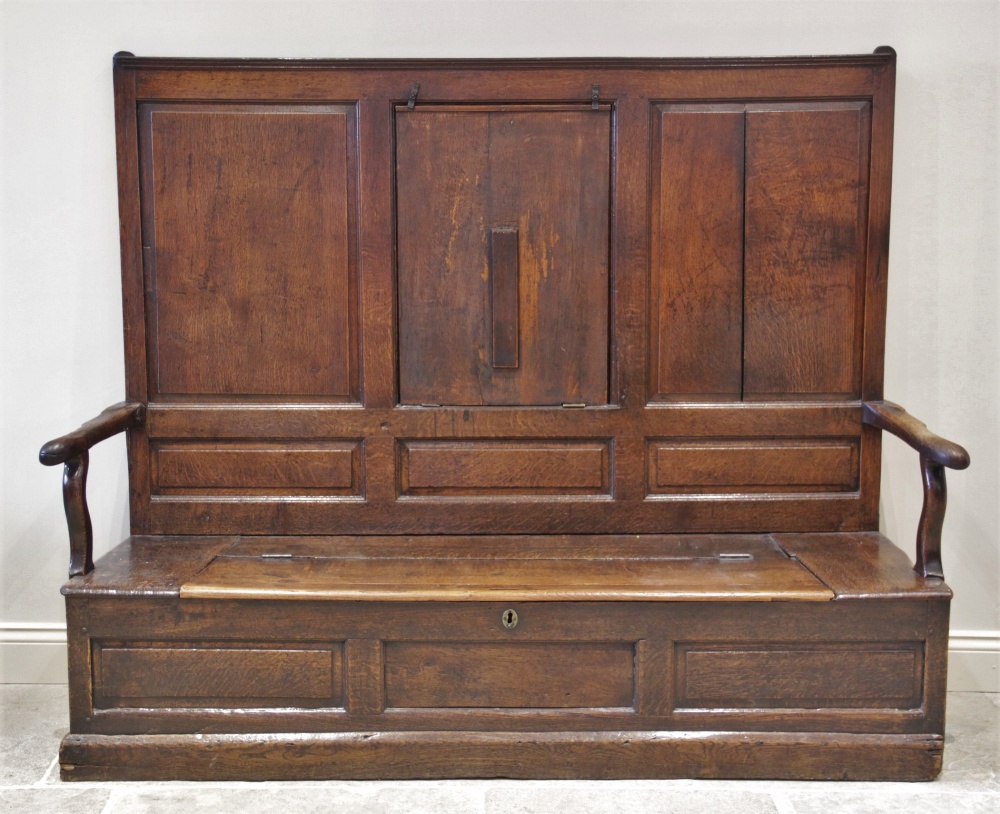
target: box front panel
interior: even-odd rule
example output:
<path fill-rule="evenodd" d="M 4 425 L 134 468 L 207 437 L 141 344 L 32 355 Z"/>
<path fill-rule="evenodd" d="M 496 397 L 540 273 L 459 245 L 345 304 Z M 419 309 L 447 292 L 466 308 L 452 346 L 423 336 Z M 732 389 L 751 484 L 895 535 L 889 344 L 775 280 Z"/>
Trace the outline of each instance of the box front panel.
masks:
<path fill-rule="evenodd" d="M 946 603 L 923 599 L 761 603 L 553 602 L 408 602 L 213 600 L 130 600 L 93 598 L 88 602 L 88 634 L 71 631 L 71 672 L 75 689 L 74 732 L 239 732 L 460 730 L 733 731 L 935 733 L 943 726 Z M 517 624 L 504 623 L 516 611 Z"/>

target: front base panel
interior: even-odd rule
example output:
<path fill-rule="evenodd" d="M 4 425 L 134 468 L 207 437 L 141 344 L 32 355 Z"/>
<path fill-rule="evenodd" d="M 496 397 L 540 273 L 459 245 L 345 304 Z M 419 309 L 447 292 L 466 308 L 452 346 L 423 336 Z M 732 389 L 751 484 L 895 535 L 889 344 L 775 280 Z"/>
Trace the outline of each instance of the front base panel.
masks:
<path fill-rule="evenodd" d="M 821 601 L 726 602 L 376 602 L 316 600 L 254 600 L 68 595 L 72 728 L 61 751 L 63 779 L 275 779 L 481 777 L 640 777 L 932 779 L 941 766 L 949 600 L 937 598 L 886 598 Z"/>
<path fill-rule="evenodd" d="M 931 735 L 862 735 L 826 733 L 589 732 L 366 732 L 322 734 L 66 736 L 60 754 L 62 780 L 235 780 L 242 781 L 362 779 L 504 778 L 581 779 L 693 778 L 876 780 L 914 781 L 934 779 L 941 769 L 943 737 Z"/>

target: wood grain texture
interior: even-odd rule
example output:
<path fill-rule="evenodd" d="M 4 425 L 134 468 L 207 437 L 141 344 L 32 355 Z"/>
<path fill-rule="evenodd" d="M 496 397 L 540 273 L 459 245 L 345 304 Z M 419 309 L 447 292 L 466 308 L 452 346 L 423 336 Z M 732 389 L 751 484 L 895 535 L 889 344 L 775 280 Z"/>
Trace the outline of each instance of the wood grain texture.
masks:
<path fill-rule="evenodd" d="M 746 116 L 746 187 L 743 397 L 748 398 L 817 397 L 856 398 L 860 393 L 863 286 L 866 252 L 870 104 L 861 102 L 833 102 L 751 107 Z"/>
<path fill-rule="evenodd" d="M 610 486 L 611 451 L 607 443 L 582 441 L 488 442 L 456 441 L 403 441 L 399 449 L 400 492 L 408 496 L 431 495 L 459 495 L 502 496 L 514 494 L 575 494 L 608 495 Z"/>
<path fill-rule="evenodd" d="M 638 560 L 718 559 L 723 554 L 741 553 L 749 555 L 755 560 L 782 560 L 787 558 L 785 551 L 768 535 L 733 534 L 713 535 L 621 535 L 603 534 L 559 535 L 444 535 L 429 534 L 425 535 L 373 535 L 299 536 L 281 537 L 261 535 L 243 537 L 217 552 L 220 557 L 259 558 L 284 554 L 301 558 L 372 559 L 468 559 L 535 560 L 539 559 L 584 560 L 627 559 Z"/>
<path fill-rule="evenodd" d="M 649 445 L 649 491 L 654 494 L 693 492 L 792 492 L 851 491 L 858 487 L 858 441 L 851 439 L 824 440 L 816 439 L 796 439 L 763 441 L 739 439 L 717 439 L 692 442 L 655 441 Z"/>
<path fill-rule="evenodd" d="M 739 645 L 686 643 L 678 644 L 675 659 L 676 708 L 827 708 L 846 707 L 912 709 L 920 707 L 923 699 L 923 642 L 904 643 L 886 642 L 870 644 L 852 644 L 760 645 L 748 647 Z"/>
<path fill-rule="evenodd" d="M 145 418 L 145 407 L 141 404 L 123 402 L 108 408 L 73 432 L 48 442 L 39 451 L 39 461 L 48 466 L 63 463 L 63 505 L 69 533 L 70 552 L 69 577 L 83 576 L 93 571 L 93 532 L 87 497 L 87 482 L 90 448 L 109 437 L 142 424 Z"/>
<path fill-rule="evenodd" d="M 516 732 L 489 733 L 449 732 L 253 736 L 227 735 L 186 736 L 156 735 L 121 737 L 70 734 L 59 749 L 62 781 L 164 780 L 179 776 L 215 780 L 486 778 L 590 778 L 595 779 L 684 778 L 931 780 L 941 769 L 943 740 L 940 736 L 831 734 L 634 732 L 626 730 L 581 738 L 578 733 Z"/>
<path fill-rule="evenodd" d="M 454 407 L 403 407 L 391 409 L 293 404 L 280 406 L 212 404 L 156 404 L 150 407 L 147 422 L 152 439 L 200 438 L 239 439 L 258 438 L 367 437 L 434 438 L 446 428 L 448 438 L 506 439 L 532 437 L 571 438 L 575 437 L 650 436 L 678 437 L 699 436 L 731 437 L 846 436 L 856 435 L 861 425 L 861 403 L 749 403 L 737 404 L 657 404 L 631 411 L 608 407 L 595 409 Z"/>
<path fill-rule="evenodd" d="M 589 107 L 592 81 L 581 84 L 581 78 L 599 79 L 602 99 L 641 97 L 655 99 L 699 100 L 837 98 L 863 98 L 872 94 L 875 83 L 874 71 L 892 61 L 888 55 L 866 55 L 849 57 L 682 59 L 459 60 L 373 60 L 283 61 L 278 71 L 274 61 L 210 61 L 144 58 L 119 63 L 136 71 L 136 93 L 145 98 L 194 99 L 293 99 L 321 101 L 379 95 L 402 103 L 408 96 L 415 72 L 421 73 L 421 100 L 526 102 L 551 103 L 553 99 L 574 100 Z M 540 82 L 540 68 L 547 68 L 545 83 Z"/>
<path fill-rule="evenodd" d="M 896 65 L 896 53 L 890 48 L 884 55 L 886 62 L 873 70 L 871 129 L 872 148 L 869 175 L 870 196 L 867 239 L 868 244 L 866 276 L 864 342 L 864 376 L 862 397 L 867 400 L 880 400 L 884 397 L 885 317 L 887 304 L 889 260 L 890 213 L 892 182 Z M 877 505 L 873 505 L 873 513 L 877 511 Z"/>
<path fill-rule="evenodd" d="M 670 639 L 746 649 L 791 649 L 840 643 L 861 651 L 881 647 L 887 642 L 927 642 L 927 702 L 921 709 L 687 709 L 650 711 L 646 701 L 671 697 L 665 685 L 674 671 L 642 671 L 637 687 L 636 711 L 594 710 L 450 708 L 395 710 L 371 713 L 287 707 L 278 711 L 242 709 L 237 712 L 174 708 L 85 710 L 76 712 L 80 732 L 129 734 L 208 731 L 253 733 L 301 731 L 450 730 L 510 731 L 525 727 L 566 731 L 663 730 L 745 731 L 750 730 L 894 733 L 941 732 L 944 694 L 938 671 L 946 654 L 947 604 L 919 599 L 800 603 L 706 602 L 527 602 L 514 604 L 521 620 L 513 631 L 499 623 L 510 602 L 421 602 L 235 601 L 133 597 L 124 602 L 119 598 L 73 596 L 68 605 L 75 620 L 83 602 L 86 606 L 87 625 L 70 630 L 71 646 L 92 640 L 126 643 L 151 641 L 168 629 L 173 640 L 213 648 L 219 640 L 259 642 L 287 648 L 313 647 L 317 641 L 338 642 L 349 636 L 393 642 L 476 644 L 622 643 L 632 647 L 637 641 Z M 863 685 L 845 689 L 834 675 L 816 678 L 826 695 L 863 692 Z M 369 659 L 362 648 L 358 661 L 366 675 L 382 675 L 378 659 Z"/>
<path fill-rule="evenodd" d="M 651 276 L 652 300 L 650 350 L 653 399 L 740 400 L 742 390 L 744 202 L 744 109 L 738 105 L 688 105 L 664 104 L 656 108 L 659 142 L 653 146 L 654 171 Z"/>
<path fill-rule="evenodd" d="M 610 119 L 607 111 L 545 109 L 486 112 L 432 107 L 397 113 L 396 137 L 400 360 L 400 399 L 404 404 L 515 405 L 578 403 L 603 404 L 608 401 L 608 282 Z M 519 343 L 516 368 L 509 352 L 493 365 L 495 318 L 491 300 L 496 291 L 497 270 L 490 270 L 491 234 L 516 234 L 517 279 L 504 282 L 516 294 Z M 508 326 L 513 318 L 507 291 L 501 311 Z"/>
<path fill-rule="evenodd" d="M 113 66 L 115 124 L 118 188 L 118 203 L 121 264 L 123 329 L 125 364 L 125 397 L 132 403 L 147 403 L 149 387 L 147 349 L 145 285 L 141 214 L 139 144 L 136 109 L 136 74 L 115 62 Z M 140 534 L 148 531 L 149 482 L 148 471 L 148 450 L 143 430 L 133 429 L 127 437 L 127 455 L 129 478 L 130 534 Z"/>
<path fill-rule="evenodd" d="M 940 579 L 924 577 L 915 573 L 906 554 L 888 539 L 876 532 L 865 533 L 827 534 L 774 534 L 774 539 L 789 555 L 797 559 L 834 591 L 838 599 L 863 599 L 915 597 L 921 596 L 930 599 L 951 599 L 951 591 Z"/>
<path fill-rule="evenodd" d="M 95 707 L 239 707 L 342 706 L 343 660 L 340 646 L 282 646 L 220 642 L 186 644 L 180 643 L 133 643 L 118 645 L 104 642 L 94 650 Z"/>
<path fill-rule="evenodd" d="M 354 638 L 346 641 L 346 664 L 347 706 L 351 715 L 378 715 L 385 709 L 386 703 L 384 646 L 382 641 L 375 639 L 364 639 Z"/>
<path fill-rule="evenodd" d="M 777 529 L 793 532 L 824 532 L 868 530 L 857 493 L 820 492 L 811 494 L 746 492 L 739 500 L 700 494 L 650 495 L 645 500 L 626 503 L 600 496 L 527 495 L 504 499 L 456 496 L 436 499 L 431 496 L 401 499 L 389 505 L 368 502 L 304 496 L 277 505 L 265 496 L 244 495 L 222 500 L 206 496 L 157 496 L 150 505 L 150 524 L 155 534 L 202 534 L 207 530 L 224 535 L 245 534 L 255 529 L 278 535 L 318 535 L 336 529 L 347 534 L 497 534 L 586 534 L 602 528 L 617 533 L 652 534 L 667 529 L 687 533 L 712 533 L 733 529 L 758 533 Z"/>
<path fill-rule="evenodd" d="M 887 431 L 899 438 L 916 450 L 927 462 L 958 470 L 967 469 L 971 460 L 968 452 L 961 446 L 930 431 L 925 424 L 908 413 L 901 406 L 885 401 L 863 403 L 863 420 L 865 424 Z"/>
<path fill-rule="evenodd" d="M 68 527 L 70 548 L 69 577 L 84 576 L 93 571 L 93 530 L 86 494 L 86 488 L 89 465 L 89 452 L 85 451 L 79 455 L 66 461 L 63 470 L 63 497 L 64 511 Z"/>
<path fill-rule="evenodd" d="M 640 639 L 636 644 L 636 712 L 640 715 L 659 717 L 670 715 L 674 707 L 674 682 L 668 679 L 674 674 L 674 643 L 664 638 Z"/>
<path fill-rule="evenodd" d="M 95 570 L 83 577 L 71 579 L 63 588 L 63 593 L 68 596 L 74 594 L 122 596 L 177 596 L 180 585 L 198 573 L 222 551 L 236 542 L 236 537 L 197 537 L 137 536 L 128 538 L 97 561 Z"/>
<path fill-rule="evenodd" d="M 491 286 L 491 310 L 492 364 L 494 368 L 518 368 L 520 310 L 519 303 L 519 251 L 518 230 L 510 227 L 490 229 L 490 262 L 489 271 Z"/>
<path fill-rule="evenodd" d="M 536 601 L 540 600 L 601 601 L 655 600 L 660 601 L 827 601 L 834 594 L 793 559 L 742 554 L 738 549 L 715 558 L 683 557 L 637 561 L 625 558 L 581 559 L 522 559 L 386 558 L 227 557 L 218 558 L 181 587 L 180 597 L 208 599 L 372 600 L 395 602 L 418 601 Z"/>
<path fill-rule="evenodd" d="M 392 202 L 394 182 L 390 169 L 392 164 L 393 112 L 387 101 L 362 92 L 354 96 L 329 98 L 362 98 L 358 103 L 358 178 L 357 195 L 360 201 L 356 227 L 360 234 L 358 255 L 361 338 L 363 361 L 363 402 L 366 408 L 388 408 L 398 402 L 397 360 L 398 350 L 397 288 L 395 277 L 395 222 Z"/>
<path fill-rule="evenodd" d="M 143 404 L 122 402 L 107 408 L 96 417 L 86 422 L 74 431 L 44 444 L 39 453 L 39 461 L 43 464 L 49 466 L 65 463 L 72 458 L 78 457 L 102 441 L 143 423 L 147 414 Z"/>
<path fill-rule="evenodd" d="M 392 707 L 417 708 L 479 707 L 492 708 L 579 708 L 632 707 L 634 695 L 634 647 L 627 643 L 601 644 L 553 643 L 427 643 L 395 642 L 386 644 L 385 672 L 387 704 Z"/>
<path fill-rule="evenodd" d="M 140 105 L 143 165 L 144 244 L 151 249 L 149 269 L 152 364 L 158 393 L 183 395 L 274 396 L 322 396 L 349 400 L 352 394 L 352 319 L 348 217 L 348 133 L 353 114 L 349 107 Z"/>
<path fill-rule="evenodd" d="M 360 495 L 364 491 L 360 441 L 317 443 L 217 443 L 209 445 L 197 442 L 155 444 L 152 450 L 152 478 L 154 494 L 273 494 L 284 495 L 307 494 Z"/>

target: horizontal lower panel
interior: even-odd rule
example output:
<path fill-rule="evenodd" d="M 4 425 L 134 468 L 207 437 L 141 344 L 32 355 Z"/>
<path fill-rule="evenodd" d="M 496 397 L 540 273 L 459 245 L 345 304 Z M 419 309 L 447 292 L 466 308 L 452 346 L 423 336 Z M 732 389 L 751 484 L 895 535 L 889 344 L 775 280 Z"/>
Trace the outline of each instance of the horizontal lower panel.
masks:
<path fill-rule="evenodd" d="M 385 689 L 387 706 L 426 708 L 482 707 L 493 708 L 579 708 L 632 707 L 634 694 L 634 646 L 630 643 L 465 643 L 434 642 L 426 643 L 390 642 L 385 645 Z"/>
<path fill-rule="evenodd" d="M 703 492 L 791 492 L 854 491 L 859 487 L 859 438 L 816 439 L 740 439 L 720 438 L 692 440 L 653 440 L 648 443 L 648 491 L 652 494 Z"/>
<path fill-rule="evenodd" d="M 612 500 L 605 497 L 525 495 L 509 500 L 495 499 L 486 512 L 478 496 L 466 501 L 457 496 L 412 498 L 395 501 L 390 510 L 383 504 L 344 499 L 301 499 L 279 502 L 266 497 L 220 498 L 177 496 L 153 496 L 149 510 L 148 534 L 189 535 L 259 534 L 262 530 L 261 517 L 267 518 L 267 533 L 280 535 L 328 534 L 332 528 L 343 534 L 536 534 L 546 533 L 589 534 L 600 528 L 616 533 L 662 533 L 665 528 L 677 533 L 718 533 L 729 529 L 750 532 L 832 532 L 866 530 L 872 522 L 858 493 L 790 493 L 786 495 L 741 495 L 704 497 L 699 495 L 653 495 L 641 502 Z"/>
<path fill-rule="evenodd" d="M 922 642 L 891 643 L 855 642 L 850 644 L 816 643 L 793 645 L 786 643 L 770 645 L 678 643 L 675 655 L 675 707 L 704 709 L 851 708 L 914 709 L 922 704 L 924 659 Z"/>
<path fill-rule="evenodd" d="M 369 408 L 339 405 L 191 404 L 157 402 L 149 405 L 146 426 L 151 439 L 199 438 L 244 439 L 305 438 L 354 438 L 390 435 L 397 438 L 433 438 L 444 426 L 452 439 L 512 438 L 524 435 L 527 426 L 533 438 L 611 437 L 626 432 L 651 437 L 844 437 L 856 435 L 861 424 L 861 403 L 820 404 L 810 403 L 754 403 L 698 405 L 657 404 L 629 417 L 616 407 L 574 409 L 554 408 L 423 407 Z"/>
<path fill-rule="evenodd" d="M 151 473 L 153 494 L 194 495 L 239 495 L 248 494 L 305 495 L 314 494 L 359 496 L 363 491 L 362 444 L 360 440 L 330 442 L 170 442 L 154 443 L 151 448 Z"/>
<path fill-rule="evenodd" d="M 581 495 L 609 495 L 611 444 L 606 440 L 533 440 L 499 441 L 443 440 L 400 440 L 398 446 L 399 492 L 406 496 Z"/>
<path fill-rule="evenodd" d="M 231 707 L 342 706 L 343 689 L 343 645 L 277 645 L 192 642 L 188 643 L 95 642 L 93 652 L 95 707 Z"/>
<path fill-rule="evenodd" d="M 255 735 L 237 734 L 108 736 L 69 734 L 60 747 L 61 780 L 266 780 L 484 778 L 682 778 L 931 780 L 942 768 L 943 738 L 938 735 L 907 735 L 764 732 L 618 732 L 467 731 L 293 734 Z"/>

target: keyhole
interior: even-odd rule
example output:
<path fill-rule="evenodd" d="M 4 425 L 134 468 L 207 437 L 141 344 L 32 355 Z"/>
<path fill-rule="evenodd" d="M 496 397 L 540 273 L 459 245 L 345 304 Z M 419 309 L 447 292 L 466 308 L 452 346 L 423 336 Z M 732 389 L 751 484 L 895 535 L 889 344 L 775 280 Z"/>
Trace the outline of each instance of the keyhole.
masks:
<path fill-rule="evenodd" d="M 512 609 L 506 609 L 502 615 L 502 623 L 505 628 L 510 629 L 514 628 L 518 622 L 518 614 Z"/>

